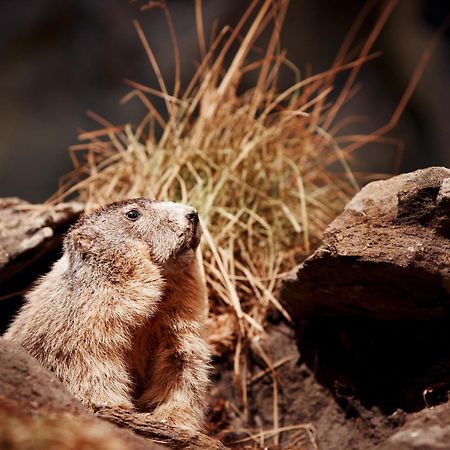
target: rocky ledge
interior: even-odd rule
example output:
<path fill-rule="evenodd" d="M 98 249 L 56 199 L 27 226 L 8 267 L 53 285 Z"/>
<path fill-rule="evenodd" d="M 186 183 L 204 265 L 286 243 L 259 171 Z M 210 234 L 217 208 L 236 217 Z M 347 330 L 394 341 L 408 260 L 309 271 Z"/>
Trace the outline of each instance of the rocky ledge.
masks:
<path fill-rule="evenodd" d="M 302 320 L 308 317 L 356 316 L 383 319 L 422 319 L 426 317 L 445 317 L 450 313 L 450 169 L 433 167 L 400 175 L 387 180 L 370 183 L 361 190 L 346 207 L 343 213 L 330 224 L 325 233 L 322 245 L 314 254 L 292 272 L 283 284 L 282 297 L 293 319 Z"/>

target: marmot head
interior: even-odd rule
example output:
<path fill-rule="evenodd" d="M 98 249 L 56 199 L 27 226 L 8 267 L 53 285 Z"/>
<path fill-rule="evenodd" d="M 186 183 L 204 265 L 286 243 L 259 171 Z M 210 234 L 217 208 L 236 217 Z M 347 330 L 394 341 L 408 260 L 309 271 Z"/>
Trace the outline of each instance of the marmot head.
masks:
<path fill-rule="evenodd" d="M 83 216 L 70 230 L 65 241 L 65 249 L 71 248 L 86 258 L 103 260 L 113 257 L 126 257 L 135 248 L 137 254 L 142 254 L 142 249 L 148 249 L 149 258 L 159 266 L 187 264 L 195 258 L 195 251 L 199 244 L 201 235 L 198 213 L 194 208 L 184 205 L 171 202 L 154 201 L 142 198 L 138 198 L 109 204 Z"/>

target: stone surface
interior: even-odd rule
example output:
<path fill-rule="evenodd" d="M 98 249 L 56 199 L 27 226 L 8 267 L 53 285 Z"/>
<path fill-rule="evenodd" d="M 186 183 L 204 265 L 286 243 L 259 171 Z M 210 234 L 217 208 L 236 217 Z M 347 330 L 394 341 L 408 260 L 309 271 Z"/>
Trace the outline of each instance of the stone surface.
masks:
<path fill-rule="evenodd" d="M 62 203 L 54 206 L 50 205 L 32 205 L 24 200 L 13 198 L 0 199 L 0 283 L 3 283 L 11 278 L 17 273 L 33 264 L 40 257 L 60 244 L 61 240 L 61 232 L 65 231 L 70 224 L 75 221 L 84 208 L 82 204 L 78 202 Z"/>
<path fill-rule="evenodd" d="M 382 450 L 450 450 L 450 403 L 438 406 L 432 409 L 426 409 L 409 416 L 404 427 L 399 431 L 394 434 L 380 447 L 375 448 Z"/>
<path fill-rule="evenodd" d="M 326 230 L 322 244 L 316 252 L 288 276 L 282 287 L 282 301 L 295 320 L 302 320 L 309 317 L 359 316 L 380 319 L 419 319 L 437 317 L 447 317 L 450 310 L 450 169 L 434 167 L 396 176 L 388 180 L 370 183 L 361 190 L 346 207 L 344 211 Z"/>

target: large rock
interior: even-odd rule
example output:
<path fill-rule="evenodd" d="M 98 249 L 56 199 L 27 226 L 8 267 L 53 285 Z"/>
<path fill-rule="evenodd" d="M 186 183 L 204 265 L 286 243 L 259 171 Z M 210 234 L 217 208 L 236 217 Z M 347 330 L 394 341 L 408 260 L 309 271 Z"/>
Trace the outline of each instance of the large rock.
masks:
<path fill-rule="evenodd" d="M 84 208 L 83 204 L 78 202 L 62 203 L 55 205 L 33 205 L 23 200 L 13 197 L 0 199 L 0 283 L 3 283 L 18 272 L 31 265 L 40 257 L 60 244 L 62 232 L 66 230 L 68 225 L 75 221 Z"/>
<path fill-rule="evenodd" d="M 282 299 L 293 318 L 299 320 L 314 316 L 363 316 L 382 319 L 417 319 L 448 316 L 450 309 L 450 169 L 434 167 L 397 176 L 388 180 L 370 183 L 361 190 L 346 207 L 344 211 L 326 230 L 321 247 L 308 259 L 288 276 L 282 287 Z"/>
<path fill-rule="evenodd" d="M 450 406 L 446 403 L 450 388 L 450 170 L 443 168 L 429 168 L 367 185 L 347 206 L 344 211 L 326 230 L 322 245 L 312 256 L 290 274 L 282 286 L 282 301 L 294 320 L 300 353 L 304 362 L 314 373 L 318 381 L 332 392 L 337 402 L 348 414 L 362 420 L 380 413 L 379 422 L 373 420 L 373 433 L 379 437 L 378 444 L 385 450 L 427 450 L 450 449 Z"/>

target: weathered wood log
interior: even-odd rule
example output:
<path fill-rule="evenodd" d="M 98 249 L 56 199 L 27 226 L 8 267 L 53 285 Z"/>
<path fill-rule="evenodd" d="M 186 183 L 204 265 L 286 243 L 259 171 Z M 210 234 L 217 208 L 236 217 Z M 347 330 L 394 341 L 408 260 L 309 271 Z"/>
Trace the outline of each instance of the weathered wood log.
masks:
<path fill-rule="evenodd" d="M 181 449 L 192 450 L 199 449 L 222 450 L 227 448 L 218 441 L 207 436 L 201 433 L 191 433 L 187 431 L 178 429 L 163 423 L 153 421 L 146 413 L 136 413 L 128 410 L 108 408 L 104 407 L 97 410 L 96 415 L 120 426 L 128 428 L 140 435 L 166 445 L 174 449 Z"/>

